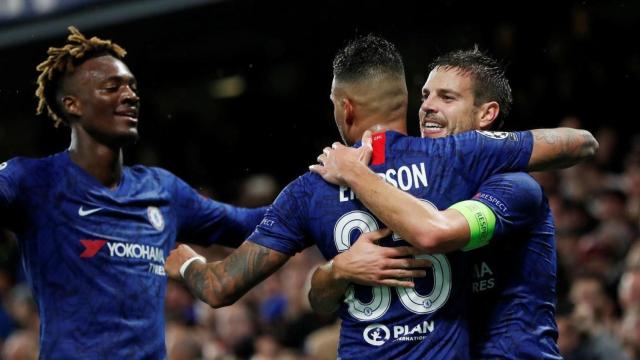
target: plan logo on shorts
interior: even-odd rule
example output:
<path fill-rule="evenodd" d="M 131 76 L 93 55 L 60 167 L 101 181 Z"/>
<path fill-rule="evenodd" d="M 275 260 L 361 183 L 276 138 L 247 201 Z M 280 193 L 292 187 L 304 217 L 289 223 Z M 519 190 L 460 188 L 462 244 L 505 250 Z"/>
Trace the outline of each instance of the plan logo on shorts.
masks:
<path fill-rule="evenodd" d="M 371 324 L 364 329 L 363 336 L 364 340 L 368 343 L 375 346 L 380 346 L 384 344 L 390 337 L 390 330 L 385 325 L 381 324 Z"/>
<path fill-rule="evenodd" d="M 509 138 L 511 140 L 517 140 L 517 136 L 515 133 L 511 132 L 492 131 L 488 131 L 476 130 L 477 133 L 486 137 L 498 140 L 505 139 Z"/>
<path fill-rule="evenodd" d="M 4 162 L 0 164 L 0 171 L 5 169 L 8 165 L 8 162 Z"/>
<path fill-rule="evenodd" d="M 147 210 L 147 215 L 149 220 L 152 225 L 156 230 L 161 231 L 164 229 L 165 224 L 163 216 L 161 212 L 157 207 L 153 206 L 149 206 Z"/>

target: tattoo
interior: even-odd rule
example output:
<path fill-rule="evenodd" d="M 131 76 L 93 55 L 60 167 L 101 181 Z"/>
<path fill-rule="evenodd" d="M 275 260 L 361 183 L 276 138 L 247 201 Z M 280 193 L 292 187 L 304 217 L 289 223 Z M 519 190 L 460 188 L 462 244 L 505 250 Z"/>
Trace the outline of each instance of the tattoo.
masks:
<path fill-rule="evenodd" d="M 543 129 L 539 129 L 539 130 L 534 131 L 534 137 L 536 141 L 539 141 L 545 143 L 549 145 L 555 145 L 560 137 L 560 136 L 556 130 Z"/>
<path fill-rule="evenodd" d="M 532 169 L 543 170 L 553 169 L 571 166 L 594 155 L 597 149 L 597 142 L 588 131 L 565 128 L 557 129 L 539 129 L 533 131 L 535 142 L 544 150 L 540 152 L 538 162 Z"/>
<path fill-rule="evenodd" d="M 185 282 L 195 296 L 206 302 L 213 307 L 227 306 L 233 303 L 257 284 L 277 270 L 288 260 L 289 256 L 254 243 L 247 242 L 222 261 L 211 263 L 204 267 L 191 266 L 186 273 Z"/>
<path fill-rule="evenodd" d="M 205 271 L 199 271 L 195 270 L 193 265 L 187 269 L 185 282 L 189 285 L 195 297 L 202 299 L 204 298 L 204 290 L 206 283 L 206 275 Z"/>

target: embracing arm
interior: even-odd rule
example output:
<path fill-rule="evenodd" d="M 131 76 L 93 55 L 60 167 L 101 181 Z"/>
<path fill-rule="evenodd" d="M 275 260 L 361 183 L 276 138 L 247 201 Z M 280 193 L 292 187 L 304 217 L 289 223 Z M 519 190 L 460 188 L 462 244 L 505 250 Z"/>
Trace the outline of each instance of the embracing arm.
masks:
<path fill-rule="evenodd" d="M 376 245 L 379 240 L 392 234 L 388 228 L 361 234 L 351 248 L 337 255 L 330 262 L 320 266 L 313 273 L 309 295 L 310 304 L 315 311 L 324 313 L 336 311 L 350 283 L 355 283 L 368 286 L 393 286 L 414 287 L 413 281 L 408 278 L 415 278 L 427 276 L 424 268 L 430 265 L 430 261 L 423 259 L 417 259 L 409 256 L 418 254 L 419 250 L 415 248 L 406 246 L 396 247 L 387 247 Z"/>
<path fill-rule="evenodd" d="M 469 242 L 470 229 L 466 219 L 456 210 L 449 209 L 440 211 L 431 205 L 387 183 L 362 163 L 351 165 L 349 173 L 345 172 L 345 181 L 357 195 L 359 200 L 385 224 L 409 243 L 427 253 L 442 253 L 452 251 L 462 247 Z"/>
<path fill-rule="evenodd" d="M 180 267 L 189 259 L 197 255 L 188 245 L 180 245 L 172 251 L 165 265 L 168 275 L 172 278 L 184 282 L 193 294 L 198 298 L 215 308 L 227 306 L 235 302 L 252 288 L 277 270 L 288 260 L 289 256 L 279 252 L 246 240 L 239 248 L 235 250 L 224 260 L 210 263 L 194 262 L 186 269 L 183 279 L 179 272 Z"/>
<path fill-rule="evenodd" d="M 357 195 L 359 200 L 383 222 L 409 243 L 429 253 L 438 253 L 456 250 L 468 243 L 471 233 L 468 220 L 457 210 L 449 209 L 441 211 L 426 203 L 388 184 L 369 169 L 367 165 L 372 154 L 371 135 L 368 131 L 363 137 L 363 146 L 357 149 L 344 147 L 336 142 L 332 148 L 325 148 L 324 153 L 317 158 L 322 165 L 314 165 L 309 168 L 320 175 L 329 182 L 350 187 Z M 598 143 L 588 131 L 567 128 L 532 130 L 533 140 L 533 147 L 528 166 L 529 170 L 540 170 L 570 166 L 580 161 L 593 157 L 598 147 Z"/>
<path fill-rule="evenodd" d="M 598 149 L 599 144 L 590 132 L 585 130 L 569 128 L 556 128 L 554 129 L 539 129 L 531 130 L 534 140 L 533 148 L 530 160 L 528 166 L 528 171 L 539 171 L 570 167 L 580 162 L 594 157 Z"/>

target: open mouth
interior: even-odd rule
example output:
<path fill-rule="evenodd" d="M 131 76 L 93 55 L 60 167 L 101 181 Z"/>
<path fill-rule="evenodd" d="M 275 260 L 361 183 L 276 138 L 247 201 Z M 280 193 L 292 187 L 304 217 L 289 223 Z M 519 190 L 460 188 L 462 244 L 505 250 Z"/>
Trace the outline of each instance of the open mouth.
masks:
<path fill-rule="evenodd" d="M 431 131 L 437 131 L 441 129 L 444 129 L 444 125 L 442 125 L 442 124 L 430 121 L 427 121 L 422 124 L 422 128 Z"/>
<path fill-rule="evenodd" d="M 117 116 L 128 118 L 129 120 L 137 122 L 138 118 L 138 111 L 134 109 L 128 109 L 130 110 L 118 111 L 114 114 Z"/>
<path fill-rule="evenodd" d="M 421 123 L 420 129 L 422 137 L 438 137 L 446 135 L 446 130 L 445 125 L 440 122 L 426 120 Z"/>

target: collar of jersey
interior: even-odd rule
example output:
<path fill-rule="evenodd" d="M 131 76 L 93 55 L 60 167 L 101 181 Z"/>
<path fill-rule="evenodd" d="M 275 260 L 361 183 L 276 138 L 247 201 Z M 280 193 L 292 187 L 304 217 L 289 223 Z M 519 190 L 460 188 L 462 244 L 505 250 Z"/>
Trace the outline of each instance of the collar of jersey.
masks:
<path fill-rule="evenodd" d="M 112 196 L 117 196 L 126 194 L 129 190 L 130 184 L 128 173 L 130 169 L 126 166 L 123 166 L 122 175 L 118 185 L 115 189 L 110 189 L 106 187 L 95 178 L 80 167 L 71 160 L 69 155 L 69 151 L 66 150 L 61 154 L 66 164 L 65 168 L 72 172 L 79 180 L 91 187 L 103 192 L 109 193 Z"/>

